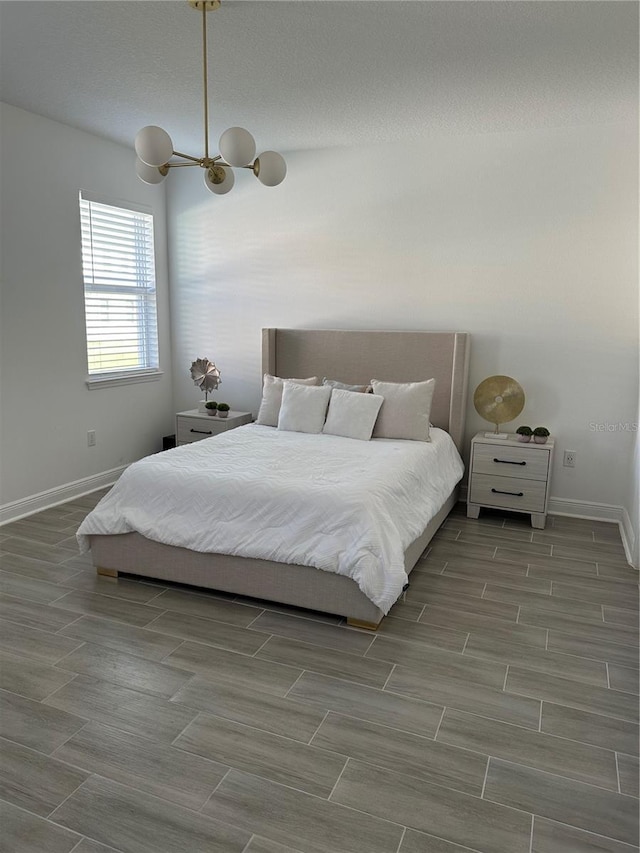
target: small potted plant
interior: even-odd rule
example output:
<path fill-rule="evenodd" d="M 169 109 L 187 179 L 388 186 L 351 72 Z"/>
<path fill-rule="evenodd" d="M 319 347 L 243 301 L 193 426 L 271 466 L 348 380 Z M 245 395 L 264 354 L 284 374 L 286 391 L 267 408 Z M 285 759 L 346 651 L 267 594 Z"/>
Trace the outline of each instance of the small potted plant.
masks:
<path fill-rule="evenodd" d="M 528 426 L 524 425 L 518 427 L 516 431 L 518 436 L 518 440 L 522 442 L 529 442 L 534 431 Z"/>
<path fill-rule="evenodd" d="M 208 401 L 205 403 L 206 413 L 211 416 L 216 416 L 218 405 L 216 401 Z"/>
<path fill-rule="evenodd" d="M 217 413 L 220 418 L 226 418 L 228 415 L 230 410 L 230 406 L 225 403 L 218 403 L 217 406 Z"/>
<path fill-rule="evenodd" d="M 550 434 L 549 430 L 545 427 L 536 427 L 533 431 L 534 442 L 540 444 L 545 444 Z"/>

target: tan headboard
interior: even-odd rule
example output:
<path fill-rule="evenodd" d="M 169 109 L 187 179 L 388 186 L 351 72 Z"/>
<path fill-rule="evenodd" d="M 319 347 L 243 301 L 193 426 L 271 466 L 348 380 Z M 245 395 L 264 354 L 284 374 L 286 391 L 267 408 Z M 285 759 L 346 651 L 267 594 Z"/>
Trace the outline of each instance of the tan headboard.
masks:
<path fill-rule="evenodd" d="M 435 377 L 436 385 L 431 414 L 432 423 L 450 433 L 460 452 L 463 446 L 470 342 L 470 334 L 457 332 L 335 330 L 262 329 L 262 372 L 286 378 L 293 377 L 301 378 L 316 375 L 321 382 L 324 376 L 352 384 L 367 384 L 373 379 L 396 382 L 421 381 Z"/>

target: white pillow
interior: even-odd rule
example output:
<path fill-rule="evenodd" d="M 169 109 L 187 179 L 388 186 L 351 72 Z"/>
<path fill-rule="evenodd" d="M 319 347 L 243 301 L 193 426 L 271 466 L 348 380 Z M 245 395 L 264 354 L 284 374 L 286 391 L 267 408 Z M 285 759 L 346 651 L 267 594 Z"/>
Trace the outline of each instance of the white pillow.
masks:
<path fill-rule="evenodd" d="M 276 427 L 278 424 L 279 413 L 282 400 L 284 379 L 267 374 L 264 377 L 262 400 L 256 421 L 257 424 Z M 316 386 L 318 381 L 317 377 L 312 377 L 305 379 L 289 379 L 285 381 L 304 385 Z"/>
<path fill-rule="evenodd" d="M 430 441 L 429 430 L 429 419 L 435 384 L 435 378 L 427 381 L 411 383 L 392 383 L 372 380 L 373 393 L 385 397 L 374 428 L 373 437 Z"/>
<path fill-rule="evenodd" d="M 323 433 L 336 435 L 368 441 L 371 437 L 375 422 L 383 402 L 384 398 L 378 395 L 351 391 L 334 388 L 331 395 L 327 417 L 323 429 Z"/>
<path fill-rule="evenodd" d="M 370 386 L 366 385 L 353 385 L 341 382 L 341 381 L 324 377 L 322 384 L 335 388 L 348 391 L 366 393 Z"/>
<path fill-rule="evenodd" d="M 321 433 L 325 419 L 332 390 L 329 386 L 309 386 L 287 381 L 285 380 L 277 429 L 307 433 Z"/>

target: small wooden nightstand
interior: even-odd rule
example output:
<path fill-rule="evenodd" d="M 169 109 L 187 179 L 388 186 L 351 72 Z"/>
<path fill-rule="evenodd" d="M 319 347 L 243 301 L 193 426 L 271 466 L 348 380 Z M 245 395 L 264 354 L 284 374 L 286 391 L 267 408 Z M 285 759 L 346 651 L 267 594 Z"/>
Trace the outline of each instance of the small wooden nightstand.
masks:
<path fill-rule="evenodd" d="M 472 439 L 467 505 L 467 517 L 478 518 L 481 507 L 500 508 L 531 514 L 531 523 L 534 528 L 544 529 L 549 497 L 550 481 L 555 443 L 550 437 L 545 444 L 519 442 L 515 434 L 501 440 L 488 438 L 483 431 Z"/>
<path fill-rule="evenodd" d="M 176 413 L 176 444 L 179 446 L 201 440 L 251 422 L 253 414 L 246 412 L 229 411 L 227 419 L 201 413 L 197 409 Z"/>

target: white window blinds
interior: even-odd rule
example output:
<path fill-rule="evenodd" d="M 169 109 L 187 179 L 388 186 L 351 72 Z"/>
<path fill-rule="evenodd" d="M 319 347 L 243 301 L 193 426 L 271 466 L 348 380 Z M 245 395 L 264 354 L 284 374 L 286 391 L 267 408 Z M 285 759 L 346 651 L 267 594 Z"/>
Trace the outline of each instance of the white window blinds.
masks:
<path fill-rule="evenodd" d="M 153 214 L 131 206 L 115 206 L 98 201 L 81 192 L 80 203 L 88 372 L 92 378 L 118 377 L 158 370 L 158 347 L 153 227 Z"/>

